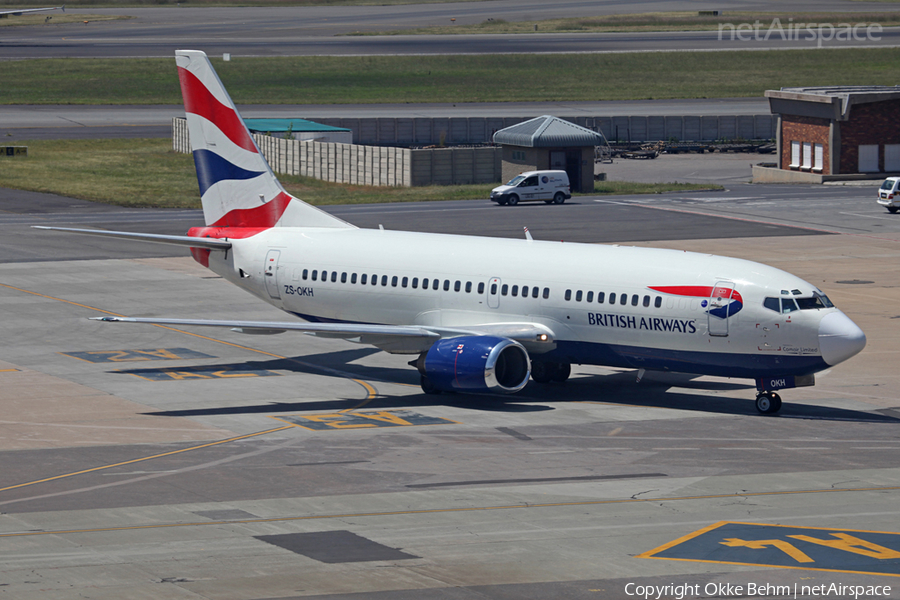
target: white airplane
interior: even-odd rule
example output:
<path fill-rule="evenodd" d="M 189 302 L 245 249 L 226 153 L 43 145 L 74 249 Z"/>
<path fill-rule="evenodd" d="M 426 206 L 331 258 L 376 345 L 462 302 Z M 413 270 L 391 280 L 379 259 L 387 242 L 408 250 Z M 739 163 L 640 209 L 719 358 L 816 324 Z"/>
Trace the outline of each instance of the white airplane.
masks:
<path fill-rule="evenodd" d="M 776 390 L 814 384 L 814 374 L 858 354 L 866 344 L 865 334 L 814 285 L 783 271 L 747 260 L 661 249 L 508 239 L 360 229 L 290 195 L 283 189 L 256 146 L 204 52 L 184 50 L 175 52 L 206 224 L 181 236 L 39 227 L 188 246 L 195 260 L 248 292 L 304 321 L 260 322 L 154 318 L 98 317 L 101 321 L 227 327 L 243 333 L 277 333 L 293 331 L 369 344 L 391 353 L 414 355 L 425 393 L 445 391 L 511 393 L 521 390 L 531 377 L 537 383 L 566 380 L 572 364 L 590 364 L 648 370 L 755 379 L 758 391 L 756 406 L 761 413 L 777 413 L 782 403 Z"/>
<path fill-rule="evenodd" d="M 65 13 L 65 6 L 58 7 L 35 8 L 31 9 L 18 9 L 4 10 L 0 11 L 0 18 L 7 18 L 10 16 L 20 16 L 29 13 L 50 11 L 55 10 L 61 10 Z"/>

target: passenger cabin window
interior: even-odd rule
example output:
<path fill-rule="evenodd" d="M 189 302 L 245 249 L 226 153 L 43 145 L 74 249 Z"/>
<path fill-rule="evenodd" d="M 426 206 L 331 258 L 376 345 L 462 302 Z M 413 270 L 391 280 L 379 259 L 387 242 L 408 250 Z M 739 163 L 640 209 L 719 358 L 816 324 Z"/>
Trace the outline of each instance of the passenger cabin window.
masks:
<path fill-rule="evenodd" d="M 600 304 L 604 303 L 605 299 L 605 292 L 598 292 L 597 295 L 597 303 L 601 303 Z"/>
<path fill-rule="evenodd" d="M 357 282 L 357 275 L 356 273 L 352 273 L 351 278 L 351 284 L 356 284 Z"/>
<path fill-rule="evenodd" d="M 409 283 L 408 277 L 403 277 L 401 281 L 401 287 L 406 288 L 408 285 L 408 281 Z"/>
<path fill-rule="evenodd" d="M 345 272 L 344 271 L 341 275 L 341 281 L 342 283 L 346 283 L 347 282 L 348 274 Z"/>
<path fill-rule="evenodd" d="M 497 285 L 496 283 L 492 283 L 491 285 L 490 292 L 491 295 L 496 295 L 497 293 Z"/>
<path fill-rule="evenodd" d="M 509 286 L 506 284 L 502 284 L 501 289 L 501 294 L 502 296 L 506 296 L 508 293 Z"/>
<path fill-rule="evenodd" d="M 518 294 L 518 285 L 513 285 L 511 289 L 511 296 L 516 297 Z"/>
<path fill-rule="evenodd" d="M 331 280 L 332 282 L 336 282 L 337 280 L 337 273 L 338 272 L 335 271 L 331 272 Z"/>
<path fill-rule="evenodd" d="M 444 280 L 443 289 L 445 291 L 449 291 L 450 287 L 450 281 L 448 280 Z"/>
<path fill-rule="evenodd" d="M 317 270 L 313 270 L 312 273 L 312 280 L 315 281 L 317 280 L 317 274 L 318 274 Z"/>
<path fill-rule="evenodd" d="M 592 291 L 588 291 L 586 295 L 586 302 L 588 302 L 589 303 L 593 301 L 594 292 Z"/>
<path fill-rule="evenodd" d="M 391 281 L 391 286 L 393 287 L 397 287 L 398 281 L 398 277 L 396 276 L 392 276 Z"/>
<path fill-rule="evenodd" d="M 383 286 L 387 286 L 388 278 L 388 276 L 384 275 L 383 275 L 381 279 L 381 285 Z"/>
<path fill-rule="evenodd" d="M 465 292 L 467 293 L 471 293 L 472 289 L 472 283 L 470 282 L 466 282 L 465 288 Z"/>
<path fill-rule="evenodd" d="M 434 290 L 438 290 L 439 288 L 439 279 L 435 278 L 433 281 L 432 289 Z"/>
<path fill-rule="evenodd" d="M 657 308 L 661 308 L 662 304 L 662 297 L 658 296 L 655 299 L 654 306 Z"/>
<path fill-rule="evenodd" d="M 303 280 L 307 280 L 308 278 L 308 273 L 309 275 L 308 269 L 303 269 L 302 274 L 302 278 Z"/>
<path fill-rule="evenodd" d="M 529 289 L 528 286 L 522 286 L 522 297 L 528 297 L 528 293 Z"/>
<path fill-rule="evenodd" d="M 363 285 L 367 284 L 367 274 L 362 274 L 360 280 L 360 284 Z"/>
<path fill-rule="evenodd" d="M 539 294 L 539 290 L 538 286 L 533 286 L 532 289 L 532 298 L 538 298 Z"/>
<path fill-rule="evenodd" d="M 479 294 L 483 294 L 484 292 L 485 286 L 484 282 L 479 282 L 477 290 L 478 295 Z M 497 287 L 495 285 L 491 287 L 493 288 Z M 496 292 L 491 292 L 494 293 Z"/>
<path fill-rule="evenodd" d="M 639 295 L 635 294 L 632 295 L 631 304 L 633 306 L 637 306 L 639 302 Z"/>
<path fill-rule="evenodd" d="M 543 290 L 543 298 L 545 299 L 549 299 L 550 295 L 550 291 L 549 288 L 545 287 Z"/>
<path fill-rule="evenodd" d="M 458 279 L 454 284 L 454 290 L 455 292 L 459 292 L 461 289 L 461 283 Z"/>
<path fill-rule="evenodd" d="M 412 281 L 412 287 L 413 289 L 417 289 L 418 287 L 418 282 L 419 282 L 418 278 L 413 278 Z"/>
<path fill-rule="evenodd" d="M 571 290 L 566 290 L 565 295 L 565 299 L 566 301 L 570 301 L 571 300 L 572 292 Z"/>
<path fill-rule="evenodd" d="M 627 304 L 627 294 L 623 293 L 621 294 L 620 295 L 620 305 L 624 305 L 623 306 Z"/>
<path fill-rule="evenodd" d="M 614 305 L 616 302 L 616 293 L 610 293 L 609 296 L 609 303 Z"/>
<path fill-rule="evenodd" d="M 650 305 L 650 299 L 649 295 L 645 295 L 643 299 L 643 306 L 645 307 L 649 307 Z"/>
<path fill-rule="evenodd" d="M 325 270 L 323 270 L 321 274 L 321 279 L 323 282 L 327 281 L 328 272 Z"/>
<path fill-rule="evenodd" d="M 577 302 L 581 302 L 583 293 L 581 290 L 577 290 L 575 296 L 575 301 Z"/>

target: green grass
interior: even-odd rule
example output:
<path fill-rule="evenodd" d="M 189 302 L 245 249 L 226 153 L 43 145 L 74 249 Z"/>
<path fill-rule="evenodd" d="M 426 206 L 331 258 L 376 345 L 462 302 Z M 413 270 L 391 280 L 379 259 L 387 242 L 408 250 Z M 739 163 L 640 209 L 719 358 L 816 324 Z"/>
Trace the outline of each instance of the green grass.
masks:
<path fill-rule="evenodd" d="M 900 49 L 896 48 L 769 51 L 540 55 L 325 57 L 234 58 L 227 63 L 213 57 L 213 65 L 237 104 L 296 104 L 577 101 L 739 97 L 761 96 L 765 90 L 789 86 L 856 85 L 889 84 L 900 80 Z M 0 104 L 181 104 L 174 59 L 48 59 L 0 62 Z"/>
<path fill-rule="evenodd" d="M 500 19 L 490 19 L 471 25 L 449 23 L 443 26 L 356 33 L 349 35 L 501 34 L 584 32 L 641 32 L 718 30 L 720 25 L 754 24 L 758 19 L 763 35 L 776 18 L 780 19 L 782 28 L 787 31 L 789 24 L 806 23 L 839 25 L 848 22 L 853 25 L 860 23 L 870 24 L 876 23 L 884 27 L 900 25 L 900 12 L 851 13 L 841 12 L 829 12 L 815 13 L 727 11 L 719 16 L 701 16 L 698 11 L 679 11 L 672 12 L 632 14 L 510 22 Z"/>
<path fill-rule="evenodd" d="M 130 207 L 200 208 L 199 190 L 191 155 L 173 153 L 169 139 L 117 140 L 69 140 L 16 142 L 29 148 L 28 157 L 0 157 L 0 186 L 59 195 Z M 304 177 L 278 175 L 287 191 L 314 205 L 479 199 L 487 200 L 490 190 L 498 184 L 399 188 L 337 184 Z M 716 188 L 720 186 L 684 184 L 634 184 L 603 182 L 597 184 L 596 193 L 613 194 L 656 193 Z"/>

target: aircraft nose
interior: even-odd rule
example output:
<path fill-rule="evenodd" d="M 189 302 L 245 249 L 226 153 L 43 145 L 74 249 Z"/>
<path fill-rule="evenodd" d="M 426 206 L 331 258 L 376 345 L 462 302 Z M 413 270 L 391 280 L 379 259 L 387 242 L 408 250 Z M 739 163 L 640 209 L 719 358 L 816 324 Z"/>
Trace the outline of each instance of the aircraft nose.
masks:
<path fill-rule="evenodd" d="M 826 315 L 820 322 L 818 335 L 819 345 L 823 360 L 830 365 L 836 365 L 859 353 L 866 346 L 866 336 L 860 328 L 842 312 L 836 312 Z"/>

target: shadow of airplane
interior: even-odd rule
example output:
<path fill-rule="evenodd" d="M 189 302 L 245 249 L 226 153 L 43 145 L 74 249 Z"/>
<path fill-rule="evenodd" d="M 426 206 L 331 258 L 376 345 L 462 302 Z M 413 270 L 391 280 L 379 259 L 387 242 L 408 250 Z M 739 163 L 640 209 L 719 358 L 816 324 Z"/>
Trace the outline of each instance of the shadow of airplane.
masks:
<path fill-rule="evenodd" d="M 640 383 L 636 383 L 634 371 L 622 371 L 609 374 L 581 375 L 562 383 L 540 384 L 530 382 L 522 392 L 512 395 L 445 393 L 437 395 L 418 393 L 399 395 L 380 394 L 366 402 L 364 410 L 411 409 L 444 406 L 484 412 L 524 413 L 556 410 L 548 402 L 591 403 L 685 411 L 701 414 L 758 415 L 755 405 L 755 387 L 751 384 L 728 380 L 706 380 L 692 374 L 648 372 Z M 366 366 L 353 362 L 381 351 L 373 348 L 359 348 L 310 356 L 175 368 L 179 373 L 207 373 L 212 371 L 243 372 L 282 371 L 366 380 L 419 387 L 419 375 L 414 369 Z M 360 398 L 335 398 L 335 399 L 212 407 L 145 413 L 160 416 L 196 416 L 304 412 L 332 412 L 349 409 L 348 404 L 359 404 Z M 900 420 L 900 410 L 890 409 L 869 412 L 811 405 L 791 404 L 788 400 L 776 416 L 782 418 L 897 424 Z M 748 399 L 687 393 L 678 390 L 725 392 L 745 391 Z M 142 376 L 171 369 L 165 367 L 122 370 L 118 372 Z"/>

